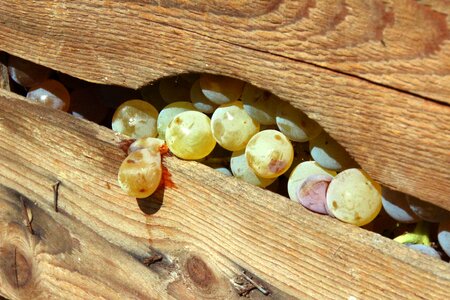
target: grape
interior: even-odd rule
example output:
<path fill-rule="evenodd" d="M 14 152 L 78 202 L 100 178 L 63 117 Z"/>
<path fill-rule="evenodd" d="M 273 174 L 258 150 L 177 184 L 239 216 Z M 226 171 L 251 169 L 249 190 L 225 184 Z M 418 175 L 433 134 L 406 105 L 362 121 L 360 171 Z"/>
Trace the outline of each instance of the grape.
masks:
<path fill-rule="evenodd" d="M 417 251 L 422 252 L 422 253 L 436 258 L 441 259 L 441 257 L 439 253 L 433 248 L 430 246 L 425 245 L 421 244 L 404 244 L 408 247 Z"/>
<path fill-rule="evenodd" d="M 9 56 L 8 63 L 8 71 L 12 80 L 24 87 L 29 88 L 42 82 L 48 79 L 51 73 L 51 69 L 45 67 L 23 59 L 18 57 L 13 56 Z"/>
<path fill-rule="evenodd" d="M 66 88 L 62 84 L 55 80 L 50 79 L 43 82 L 32 87 L 28 92 L 26 96 L 30 100 L 51 108 L 58 109 L 64 111 L 68 111 L 70 103 L 70 95 Z"/>
<path fill-rule="evenodd" d="M 403 193 L 396 191 L 390 189 L 386 187 L 382 187 L 382 204 L 384 209 L 388 215 L 397 221 L 403 223 L 414 223 L 420 221 L 420 218 L 410 209 L 409 204 L 407 200 L 409 196 Z"/>
<path fill-rule="evenodd" d="M 289 103 L 284 101 L 278 100 L 277 103 L 278 103 L 276 111 L 276 122 L 278 127 L 280 131 L 286 135 L 290 140 L 298 142 L 304 142 L 314 138 L 318 136 L 322 130 L 319 124 L 310 118 L 305 114 L 301 111 L 295 108 Z"/>
<path fill-rule="evenodd" d="M 175 102 L 186 101 L 190 101 L 190 91 L 191 87 L 189 83 L 179 76 L 173 77 L 167 77 L 160 80 L 159 85 L 159 91 L 162 98 L 165 102 L 169 104 Z"/>
<path fill-rule="evenodd" d="M 244 104 L 244 108 L 249 115 L 255 120 L 264 125 L 271 125 L 276 124 L 276 113 L 277 107 L 281 100 L 267 91 L 265 91 L 248 83 L 246 83 L 243 90 L 241 98 Z"/>
<path fill-rule="evenodd" d="M 408 200 L 409 205 L 412 211 L 423 220 L 431 222 L 438 223 L 450 218 L 450 215 L 448 211 L 433 204 L 426 202 L 414 197 L 409 197 Z"/>
<path fill-rule="evenodd" d="M 335 176 L 328 187 L 327 196 L 327 204 L 328 208 L 336 218 L 342 221 L 353 224 L 358 226 L 362 226 L 369 223 L 377 216 L 381 209 L 382 203 L 381 189 L 380 185 L 372 180 L 363 170 L 352 168 L 343 171 Z"/>
<path fill-rule="evenodd" d="M 254 135 L 247 144 L 245 152 L 247 160 L 249 165 L 258 176 L 266 178 L 275 178 L 286 172 L 292 164 L 294 151 L 291 143 L 287 137 L 279 131 L 273 130 L 264 130 Z"/>
<path fill-rule="evenodd" d="M 450 219 L 447 219 L 439 224 L 438 235 L 438 241 L 441 247 L 448 256 L 450 256 Z"/>
<path fill-rule="evenodd" d="M 323 131 L 320 135 L 310 141 L 310 151 L 312 158 L 322 166 L 326 168 L 338 171 L 349 167 L 354 165 L 355 163 L 343 147 L 339 144 L 327 134 Z"/>
<path fill-rule="evenodd" d="M 294 156 L 293 161 L 290 168 L 288 170 L 284 175 L 290 175 L 295 168 L 301 163 L 303 162 L 312 160 L 311 156 L 309 152 L 309 147 L 308 143 L 299 143 L 295 142 L 291 144 L 293 144 L 294 152 Z"/>
<path fill-rule="evenodd" d="M 196 109 L 204 113 L 212 113 L 218 106 L 218 105 L 214 103 L 204 96 L 204 95 L 200 87 L 200 83 L 197 79 L 193 84 L 190 91 L 190 97 L 191 101 Z"/>
<path fill-rule="evenodd" d="M 232 172 L 235 177 L 239 179 L 247 182 L 253 185 L 261 187 L 266 187 L 273 183 L 276 178 L 263 178 L 256 175 L 252 168 L 248 164 L 244 150 L 240 150 L 232 153 L 232 155 L 230 163 L 230 167 Z"/>
<path fill-rule="evenodd" d="M 128 154 L 143 149 L 150 149 L 154 152 L 159 151 L 161 147 L 165 144 L 165 141 L 161 139 L 152 137 L 143 137 L 145 138 L 140 138 L 135 141 L 129 146 L 128 150 Z"/>
<path fill-rule="evenodd" d="M 107 116 L 108 110 L 102 103 L 96 89 L 92 88 L 82 88 L 73 91 L 70 96 L 71 100 L 71 105 L 70 109 L 73 115 L 76 117 L 89 120 L 94 122 L 99 123 Z"/>
<path fill-rule="evenodd" d="M 237 79 L 224 76 L 207 74 L 200 75 L 199 83 L 202 91 L 205 96 L 214 103 L 219 104 L 219 105 L 238 100 L 242 93 L 244 82 Z"/>
<path fill-rule="evenodd" d="M 193 106 L 191 102 L 187 102 L 174 102 L 164 107 L 160 112 L 158 116 L 157 123 L 157 128 L 160 139 L 165 139 L 166 130 L 168 126 L 175 116 L 182 112 L 189 111 L 193 111 L 197 109 Z"/>
<path fill-rule="evenodd" d="M 230 151 L 237 151 L 245 148 L 248 142 L 259 130 L 259 123 L 252 119 L 246 112 L 241 101 L 235 101 L 222 105 L 216 109 L 211 118 L 211 127 L 214 137 L 219 145 Z"/>
<path fill-rule="evenodd" d="M 163 99 L 160 94 L 159 91 L 159 84 L 157 83 L 152 83 L 145 86 L 140 89 L 140 94 L 143 100 L 150 103 L 151 104 L 159 111 L 163 109 L 167 104 Z"/>
<path fill-rule="evenodd" d="M 128 156 L 122 163 L 119 169 L 118 176 L 118 181 L 121 188 L 130 196 L 138 198 L 145 198 L 151 195 L 159 186 L 162 176 L 161 155 L 159 151 L 155 151 L 151 149 L 140 149 L 128 155 Z"/>
<path fill-rule="evenodd" d="M 209 117 L 202 113 L 197 111 L 188 111 L 178 114 L 169 125 L 166 131 L 166 141 L 169 148 L 176 156 L 185 159 L 194 160 L 203 158 L 210 154 L 215 147 L 216 143 L 211 131 L 211 123 Z"/>
<path fill-rule="evenodd" d="M 306 208 L 312 211 L 322 214 L 327 214 L 326 201 L 326 195 L 328 187 L 333 178 L 333 177 L 329 175 L 320 174 L 318 175 L 311 175 L 306 178 L 299 187 L 297 195 L 298 197 L 298 201 Z"/>
<path fill-rule="evenodd" d="M 195 73 L 184 73 L 179 75 L 182 79 L 191 84 L 192 84 L 199 79 L 200 75 L 201 74 Z"/>
<path fill-rule="evenodd" d="M 219 172 L 227 176 L 232 176 L 232 175 L 231 171 L 228 168 L 224 167 L 215 167 L 214 169 Z"/>
<path fill-rule="evenodd" d="M 312 175 L 329 175 L 334 177 L 337 173 L 335 171 L 326 169 L 321 166 L 314 161 L 305 161 L 296 166 L 289 176 L 287 187 L 288 189 L 289 198 L 294 201 L 299 202 L 297 191 L 298 191 L 300 186 L 306 178 Z"/>
<path fill-rule="evenodd" d="M 115 131 L 133 138 L 152 137 L 156 137 L 157 133 L 157 124 L 158 112 L 154 106 L 149 103 L 142 100 L 129 100 L 120 105 L 115 112 L 112 119 L 112 129 Z"/>

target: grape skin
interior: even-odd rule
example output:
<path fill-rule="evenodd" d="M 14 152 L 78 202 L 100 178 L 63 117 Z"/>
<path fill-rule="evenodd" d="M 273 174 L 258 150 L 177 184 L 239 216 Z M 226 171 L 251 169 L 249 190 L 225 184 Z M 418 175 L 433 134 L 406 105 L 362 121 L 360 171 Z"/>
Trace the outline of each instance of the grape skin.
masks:
<path fill-rule="evenodd" d="M 334 170 L 339 171 L 343 169 L 349 168 L 351 166 L 356 164 L 350 156 L 343 147 L 339 144 L 326 133 L 322 132 L 320 135 L 310 141 L 310 152 L 313 159 L 318 163 L 325 168 Z"/>
<path fill-rule="evenodd" d="M 261 187 L 266 187 L 273 183 L 276 178 L 263 178 L 256 175 L 252 168 L 248 164 L 244 150 L 232 152 L 232 156 L 230 162 L 230 167 L 232 172 L 235 177 L 239 179 L 247 182 L 253 185 Z"/>
<path fill-rule="evenodd" d="M 219 105 L 238 100 L 242 93 L 244 82 L 237 79 L 224 76 L 207 74 L 200 75 L 199 81 L 201 89 L 206 98 L 215 103 Z"/>
<path fill-rule="evenodd" d="M 450 219 L 447 219 L 439 224 L 438 235 L 438 241 L 441 247 L 447 255 L 448 256 L 450 257 Z"/>
<path fill-rule="evenodd" d="M 146 148 L 151 150 L 154 152 L 160 151 L 161 147 L 165 144 L 165 141 L 161 139 L 152 137 L 144 137 L 146 138 L 142 138 L 138 139 L 131 144 L 128 148 L 128 154 Z"/>
<path fill-rule="evenodd" d="M 426 202 L 414 197 L 409 197 L 408 200 L 409 205 L 412 211 L 422 219 L 426 221 L 437 223 L 441 222 L 449 218 L 450 218 L 450 213 L 444 209 L 441 208 L 433 204 Z"/>
<path fill-rule="evenodd" d="M 12 80 L 25 88 L 29 88 L 33 86 L 43 82 L 48 79 L 51 73 L 51 69 L 45 67 L 23 59 L 15 56 L 9 56 L 8 61 L 8 72 Z"/>
<path fill-rule="evenodd" d="M 326 194 L 329 184 L 333 180 L 333 176 L 320 174 L 318 175 L 311 175 L 306 178 L 298 188 L 297 197 L 300 204 L 311 211 L 316 212 L 322 214 L 328 214 L 327 205 Z"/>
<path fill-rule="evenodd" d="M 196 110 L 192 103 L 184 101 L 174 102 L 165 106 L 159 113 L 157 120 L 157 129 L 159 138 L 165 139 L 166 130 L 171 121 L 175 118 L 175 116 L 182 112 L 189 111 L 194 111 Z"/>
<path fill-rule="evenodd" d="M 67 112 L 69 108 L 70 104 L 70 95 L 66 88 L 62 84 L 55 80 L 50 79 L 43 82 L 33 86 L 28 92 L 26 96 L 30 100 L 51 108 L 61 110 Z"/>
<path fill-rule="evenodd" d="M 420 221 L 420 218 L 413 212 L 409 206 L 408 199 L 409 196 L 403 193 L 396 191 L 390 189 L 386 187 L 382 187 L 382 204 L 384 209 L 388 215 L 397 221 L 403 223 L 414 223 Z"/>
<path fill-rule="evenodd" d="M 158 112 L 154 106 L 149 103 L 142 100 L 129 100 L 120 105 L 115 112 L 112 119 L 112 129 L 117 132 L 124 134 L 132 138 L 153 137 L 157 137 L 157 124 Z"/>
<path fill-rule="evenodd" d="M 164 101 L 168 104 L 175 102 L 186 101 L 190 101 L 190 91 L 191 87 L 189 83 L 179 76 L 169 77 L 164 78 L 159 81 L 159 91 L 161 96 Z"/>
<path fill-rule="evenodd" d="M 404 244 L 408 247 L 415 250 L 420 252 L 426 255 L 436 258 L 441 259 L 441 257 L 440 255 L 435 249 L 430 246 L 425 245 L 421 244 Z"/>
<path fill-rule="evenodd" d="M 272 125 L 276 124 L 276 117 L 277 107 L 281 100 L 277 97 L 270 93 L 248 83 L 246 83 L 243 90 L 242 94 L 241 99 L 244 105 L 244 108 L 251 117 L 258 122 L 263 125 Z"/>
<path fill-rule="evenodd" d="M 211 101 L 207 98 L 206 98 L 201 89 L 199 80 L 198 80 L 193 83 L 193 84 L 190 91 L 190 99 L 193 105 L 197 110 L 207 114 L 211 113 L 215 112 L 214 111 L 218 106 L 218 104 L 216 104 Z"/>

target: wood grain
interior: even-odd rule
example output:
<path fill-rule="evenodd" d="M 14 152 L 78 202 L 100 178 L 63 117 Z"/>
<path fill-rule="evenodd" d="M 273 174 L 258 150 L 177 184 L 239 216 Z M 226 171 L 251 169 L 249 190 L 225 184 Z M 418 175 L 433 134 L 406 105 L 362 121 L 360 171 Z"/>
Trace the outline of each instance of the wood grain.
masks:
<path fill-rule="evenodd" d="M 0 44 L 0 49 L 86 80 L 104 83 L 111 83 L 136 88 L 161 77 L 190 71 L 218 73 L 239 78 L 268 89 L 283 99 L 291 102 L 321 124 L 331 136 L 338 140 L 372 177 L 385 185 L 450 209 L 449 195 L 450 189 L 450 107 L 365 81 L 357 78 L 263 51 L 259 51 L 199 34 L 185 29 L 171 27 L 158 23 L 159 14 L 151 10 L 156 7 L 138 0 L 134 2 L 98 1 L 41 1 L 29 2 L 0 0 L 3 10 L 0 16 L 0 29 L 3 34 Z M 230 7 L 240 7 L 237 2 L 231 2 Z M 186 14 L 192 13 L 188 8 L 184 8 Z M 206 21 L 208 13 L 202 14 Z M 163 4 L 160 9 L 166 11 Z"/>
<path fill-rule="evenodd" d="M 51 50 L 63 55 L 67 50 L 98 53 L 99 68 L 112 52 L 98 49 L 100 45 L 110 45 L 112 36 L 117 35 L 113 40 L 124 41 L 120 46 L 126 55 L 143 51 L 138 47 L 147 47 L 159 39 L 147 39 L 141 30 L 132 30 L 142 42 L 147 41 L 146 45 L 137 45 L 124 38 L 137 23 L 155 23 L 163 25 L 166 29 L 156 31 L 161 33 L 182 31 L 195 33 L 192 39 L 185 39 L 184 51 L 199 38 L 207 37 L 216 43 L 225 42 L 229 47 L 236 45 L 320 66 L 435 99 L 442 102 L 450 103 L 450 16 L 450 6 L 446 0 L 421 1 L 408 0 L 394 1 L 372 0 L 368 1 L 342 0 L 316 1 L 312 0 L 292 1 L 284 0 L 232 1 L 187 1 L 183 0 L 157 1 L 132 0 L 124 1 L 40 1 L 33 3 L 26 1 L 0 1 L 4 9 L 2 19 L 4 29 L 20 30 L 20 37 L 40 35 L 39 30 L 45 32 L 44 43 L 57 37 L 62 41 Z M 96 33 L 103 36 L 106 44 L 95 41 L 96 35 L 92 30 L 87 34 L 76 34 L 79 28 L 73 29 L 72 22 L 89 22 L 98 29 Z M 74 37 L 88 43 L 80 47 L 73 48 L 70 42 Z M 12 38 L 18 42 L 13 33 Z M 166 46 L 172 44 L 161 42 Z"/>
<path fill-rule="evenodd" d="M 319 216 L 280 196 L 222 175 L 205 166 L 169 157 L 165 161 L 176 187 L 160 191 L 148 199 L 138 200 L 124 195 L 117 184 L 117 170 L 125 154 L 117 147 L 120 137 L 109 130 L 58 111 L 28 103 L 5 91 L 0 91 L 0 166 L 0 251 L 0 294 L 12 299 L 66 297 L 119 299 L 124 298 L 232 299 L 239 297 L 233 283 L 242 270 L 247 270 L 269 290 L 273 299 L 347 299 L 351 296 L 361 299 L 444 299 L 450 290 L 450 265 L 425 256 L 378 235 L 324 216 Z M 21 196 L 32 212 L 32 224 L 36 233 L 32 236 L 26 227 L 20 205 Z M 163 260 L 147 268 L 138 261 L 156 252 L 163 255 Z M 60 180 L 58 213 L 54 212 L 52 186 L 56 180 Z M 251 299 L 267 298 L 254 289 L 250 294 Z"/>
<path fill-rule="evenodd" d="M 8 71 L 6 63 L 6 57 L 5 53 L 1 53 L 0 51 L 0 89 L 10 90 L 10 86 L 9 79 Z"/>

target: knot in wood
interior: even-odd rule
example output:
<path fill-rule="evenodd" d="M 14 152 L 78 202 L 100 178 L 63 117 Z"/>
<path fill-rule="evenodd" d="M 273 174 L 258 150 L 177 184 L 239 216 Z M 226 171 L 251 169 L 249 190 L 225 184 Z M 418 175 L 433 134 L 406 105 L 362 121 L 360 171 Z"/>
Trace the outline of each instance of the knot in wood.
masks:
<path fill-rule="evenodd" d="M 213 285 L 216 280 L 214 275 L 212 271 L 206 264 L 202 259 L 196 256 L 191 256 L 193 257 L 188 258 L 186 264 L 186 269 L 189 276 L 194 283 L 194 284 L 203 289 L 209 288 Z"/>
<path fill-rule="evenodd" d="M 7 245 L 0 248 L 0 256 L 3 258 L 0 261 L 0 270 L 5 276 L 8 282 L 12 287 L 17 288 L 21 288 L 28 284 L 32 276 L 32 265 L 21 250 L 14 245 Z"/>

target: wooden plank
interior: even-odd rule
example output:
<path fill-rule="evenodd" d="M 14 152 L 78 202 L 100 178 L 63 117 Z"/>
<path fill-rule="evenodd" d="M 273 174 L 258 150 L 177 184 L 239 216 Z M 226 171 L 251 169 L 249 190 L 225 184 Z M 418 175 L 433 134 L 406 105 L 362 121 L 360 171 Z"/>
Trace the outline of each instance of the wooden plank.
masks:
<path fill-rule="evenodd" d="M 86 30 L 89 34 L 74 34 L 89 22 L 100 30 L 109 44 L 113 34 L 118 36 L 114 39 L 123 41 L 122 50 L 130 55 L 136 51 L 143 53 L 141 47 L 147 47 L 159 39 L 147 39 L 145 35 L 136 34 L 139 41 L 131 43 L 123 36 L 136 29 L 137 23 L 148 22 L 162 24 L 167 29 L 160 32 L 181 30 L 196 33 L 195 38 L 175 41 L 185 44 L 184 51 L 199 37 L 208 37 L 217 42 L 221 41 L 314 64 L 414 93 L 450 103 L 450 30 L 450 7 L 446 0 L 420 1 L 409 0 L 399 1 L 388 0 L 352 1 L 337 0 L 321 1 L 304 0 L 300 1 L 202 1 L 145 1 L 141 0 L 125 1 L 41 1 L 32 4 L 27 1 L 4 1 L 0 1 L 3 11 L 3 28 L 8 29 L 27 26 L 26 32 L 34 36 L 49 24 L 55 27 L 53 32 L 44 31 L 47 39 L 53 39 L 55 34 L 64 41 L 53 50 L 66 52 L 72 46 L 67 42 L 76 37 L 84 42 L 93 38 L 94 32 Z M 90 42 L 85 47 L 75 48 L 97 52 L 100 42 Z M 115 22 L 116 17 L 125 22 L 120 25 Z M 104 54 L 98 53 L 102 65 Z M 81 22 L 77 28 L 72 24 Z"/>
<path fill-rule="evenodd" d="M 81 298 L 148 298 L 213 299 L 238 298 L 238 293 L 231 282 L 245 269 L 254 275 L 275 299 L 348 299 L 352 296 L 358 299 L 444 299 L 450 291 L 450 265 L 418 253 L 381 236 L 327 217 L 314 214 L 280 196 L 218 173 L 205 166 L 171 157 L 165 160 L 176 187 L 160 191 L 149 199 L 139 200 L 124 195 L 117 184 L 117 170 L 125 154 L 118 147 L 119 136 L 109 130 L 66 114 L 22 101 L 6 92 L 0 92 L 0 186 L 0 209 L 0 249 L 9 255 L 16 249 L 16 263 L 11 266 L 11 260 L 2 260 L 0 267 L 0 293 L 11 299 L 22 299 L 30 294 L 43 298 L 59 295 L 70 297 L 77 295 Z M 31 236 L 20 214 L 20 195 L 32 212 L 35 235 Z M 137 261 L 149 255 L 149 247 L 163 255 L 163 261 L 148 268 L 141 267 Z M 52 184 L 60 180 L 58 213 L 54 211 Z M 250 297 L 265 298 L 258 291 L 252 291 Z M 17 276 L 11 270 L 20 270 Z"/>
<path fill-rule="evenodd" d="M 0 89 L 10 90 L 10 86 L 9 79 L 8 71 L 6 63 L 6 57 L 5 53 L 0 53 Z"/>
<path fill-rule="evenodd" d="M 130 10 L 127 4 L 119 4 L 113 1 L 82 1 L 58 2 L 42 1 L 28 2 L 0 0 L 4 11 L 0 16 L 0 29 L 3 33 L 0 48 L 7 51 L 83 79 L 105 83 L 112 83 L 136 88 L 163 76 L 191 71 L 219 73 L 240 78 L 268 89 L 282 98 L 291 102 L 321 124 L 335 139 L 339 141 L 372 177 L 385 185 L 450 209 L 450 167 L 450 107 L 318 67 L 261 51 L 257 51 L 211 38 L 184 30 L 161 25 L 155 21 L 156 16 L 146 10 L 149 5 L 143 5 Z"/>

